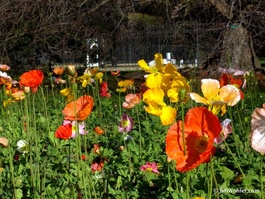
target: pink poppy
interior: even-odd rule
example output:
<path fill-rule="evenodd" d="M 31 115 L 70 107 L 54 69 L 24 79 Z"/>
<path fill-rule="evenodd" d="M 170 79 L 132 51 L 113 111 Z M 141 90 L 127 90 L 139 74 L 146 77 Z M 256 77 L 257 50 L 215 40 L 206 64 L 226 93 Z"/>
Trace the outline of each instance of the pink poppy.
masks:
<path fill-rule="evenodd" d="M 158 171 L 158 164 L 157 166 L 156 162 L 146 162 L 146 164 L 140 167 L 140 170 L 143 171 L 152 172 L 156 174 L 157 174 L 161 173 Z"/>
<path fill-rule="evenodd" d="M 123 132 L 126 132 L 127 133 L 131 131 L 134 124 L 133 119 L 126 114 L 123 114 L 120 122 L 118 128 L 119 132 L 125 133 Z"/>
<path fill-rule="evenodd" d="M 141 98 L 140 95 L 141 94 L 129 94 L 125 96 L 125 102 L 123 102 L 122 106 L 127 109 L 133 108 L 133 107 L 139 103 L 140 103 Z"/>
<path fill-rule="evenodd" d="M 264 103 L 262 108 L 257 108 L 253 111 L 251 123 L 251 132 L 252 130 L 251 137 L 251 144 L 252 148 L 262 154 L 265 154 L 265 103 Z"/>
<path fill-rule="evenodd" d="M 231 120 L 229 119 L 225 119 L 222 123 L 221 121 L 222 130 L 219 136 L 214 139 L 214 141 L 216 144 L 220 144 L 227 138 L 228 134 L 232 133 L 232 127 L 230 123 L 231 123 Z"/>

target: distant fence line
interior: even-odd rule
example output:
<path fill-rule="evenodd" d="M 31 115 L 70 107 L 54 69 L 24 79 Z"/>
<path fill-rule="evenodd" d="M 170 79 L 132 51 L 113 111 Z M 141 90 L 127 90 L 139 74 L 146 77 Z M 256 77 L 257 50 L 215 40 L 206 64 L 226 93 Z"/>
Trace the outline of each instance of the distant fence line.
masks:
<path fill-rule="evenodd" d="M 172 27 L 163 26 L 159 27 L 151 27 L 147 26 L 139 30 L 132 29 L 122 33 L 117 33 L 114 38 L 103 38 L 99 36 L 96 38 L 86 38 L 87 51 L 83 52 L 62 51 L 58 54 L 61 59 L 59 63 L 81 63 L 87 67 L 115 67 L 125 65 L 128 67 L 137 64 L 138 60 L 143 59 L 149 62 L 154 59 L 154 55 L 157 53 L 161 53 L 165 59 L 169 52 L 173 63 L 181 66 L 182 59 L 185 66 L 195 64 L 196 59 L 196 65 L 200 65 L 206 61 L 209 58 L 213 51 L 215 46 L 213 45 L 219 37 L 220 34 L 226 26 L 226 24 L 202 23 L 193 22 L 195 23 L 177 24 Z M 53 66 L 58 62 L 52 62 Z"/>
<path fill-rule="evenodd" d="M 88 52 L 86 62 L 87 66 L 110 66 L 108 65 L 116 66 L 120 64 L 134 64 L 140 59 L 144 59 L 148 62 L 154 59 L 154 53 L 161 53 L 165 58 L 168 53 L 170 53 L 172 59 L 178 63 L 182 60 L 184 60 L 185 64 L 192 64 L 196 58 L 198 64 L 200 64 L 208 58 L 212 51 L 214 46 L 213 44 L 216 39 L 225 26 L 225 24 L 205 23 L 198 23 L 194 22 L 189 24 L 178 24 L 173 27 L 146 27 L 140 31 L 129 31 L 125 34 L 120 35 L 114 40 L 113 47 L 109 55 L 101 54 L 101 38 L 90 39 L 90 52 Z"/>

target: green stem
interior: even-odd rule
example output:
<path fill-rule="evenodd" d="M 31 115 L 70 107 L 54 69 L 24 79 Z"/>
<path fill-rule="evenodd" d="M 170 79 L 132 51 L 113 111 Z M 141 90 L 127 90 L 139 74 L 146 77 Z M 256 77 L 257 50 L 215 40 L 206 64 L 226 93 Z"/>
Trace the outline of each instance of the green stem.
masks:
<path fill-rule="evenodd" d="M 28 100 L 28 97 L 30 96 L 27 96 L 24 100 L 25 113 L 26 119 L 26 129 L 27 141 L 30 146 L 31 142 L 31 135 L 29 125 L 30 125 L 29 120 L 30 122 L 29 118 L 30 114 L 29 116 Z M 32 151 L 32 147 L 29 147 L 29 151 L 30 161 L 29 159 L 30 165 L 31 181 L 32 191 L 35 192 L 35 180 L 33 168 L 33 164 Z"/>
<path fill-rule="evenodd" d="M 211 155 L 210 157 L 210 161 L 211 175 L 211 184 L 209 194 L 210 194 L 209 198 L 212 198 L 212 181 L 214 181 L 216 189 L 216 195 L 217 199 L 219 199 L 219 190 L 217 181 L 215 175 L 213 165 L 213 160 Z"/>
<path fill-rule="evenodd" d="M 238 162 L 235 156 L 232 152 L 225 140 L 224 139 L 224 143 L 226 147 L 227 148 L 229 153 L 230 153 L 234 160 L 238 168 L 243 176 L 245 176 L 245 175 Z"/>

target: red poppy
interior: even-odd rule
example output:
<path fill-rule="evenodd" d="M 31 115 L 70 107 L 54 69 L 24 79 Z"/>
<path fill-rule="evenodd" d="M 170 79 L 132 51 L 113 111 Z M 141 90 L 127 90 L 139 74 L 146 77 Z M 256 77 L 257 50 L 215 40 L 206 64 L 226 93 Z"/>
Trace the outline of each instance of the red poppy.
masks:
<path fill-rule="evenodd" d="M 75 121 L 75 120 L 79 121 L 83 121 L 84 120 L 89 116 L 92 111 L 94 103 L 92 97 L 87 95 L 83 95 L 75 101 L 73 101 L 67 104 L 63 110 L 63 114 L 65 115 L 64 120 Z"/>
<path fill-rule="evenodd" d="M 44 76 L 44 75 L 41 70 L 31 70 L 27 72 L 26 72 L 20 77 L 20 81 L 19 84 L 26 87 L 36 88 L 37 87 L 43 82 Z"/>
<path fill-rule="evenodd" d="M 108 86 L 107 82 L 103 82 L 99 85 L 101 85 L 100 91 L 100 95 L 101 97 L 105 97 L 110 98 L 111 96 L 111 95 L 108 91 Z"/>
<path fill-rule="evenodd" d="M 69 124 L 59 126 L 56 132 L 55 133 L 55 137 L 58 138 L 66 140 L 70 138 L 71 138 L 72 132 L 72 125 L 71 123 L 67 123 Z"/>
<path fill-rule="evenodd" d="M 240 92 L 240 96 L 242 100 L 244 98 L 244 94 L 241 90 L 240 88 L 241 88 L 243 84 L 243 80 L 239 77 L 240 78 L 235 78 L 231 75 L 229 74 L 223 73 L 220 78 L 220 87 L 222 87 L 229 84 L 232 85 L 236 86 L 239 90 Z"/>
<path fill-rule="evenodd" d="M 86 159 L 86 155 L 82 154 L 81 157 L 81 158 L 84 162 Z"/>
<path fill-rule="evenodd" d="M 214 140 L 221 133 L 222 129 L 218 117 L 216 116 L 205 107 L 196 107 L 189 110 L 186 115 L 184 125 L 181 120 L 172 125 L 168 131 L 166 138 L 166 152 L 170 159 L 176 160 L 176 167 L 178 171 L 183 172 L 193 169 L 201 164 L 209 161 L 211 156 L 213 156 L 215 151 L 215 147 L 213 146 Z M 184 130 L 184 142 L 183 142 L 182 129 Z M 185 143 L 186 152 L 184 150 L 184 144 Z M 184 129 L 181 127 L 184 126 Z"/>

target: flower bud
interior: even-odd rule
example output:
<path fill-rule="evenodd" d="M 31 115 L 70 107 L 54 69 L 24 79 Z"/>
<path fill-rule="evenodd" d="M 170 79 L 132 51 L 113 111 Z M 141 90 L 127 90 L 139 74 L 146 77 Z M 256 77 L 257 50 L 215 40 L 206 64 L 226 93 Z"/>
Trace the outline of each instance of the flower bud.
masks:
<path fill-rule="evenodd" d="M 24 86 L 23 89 L 25 94 L 30 94 L 31 90 L 30 91 L 30 87 L 28 87 Z"/>
<path fill-rule="evenodd" d="M 69 76 L 74 77 L 76 74 L 76 69 L 74 65 L 68 65 L 67 67 L 67 71 L 68 75 L 71 75 Z"/>

